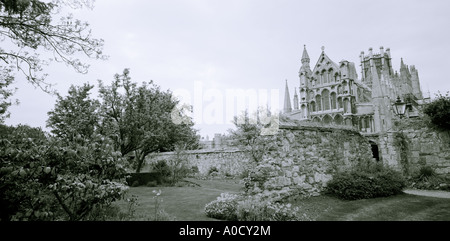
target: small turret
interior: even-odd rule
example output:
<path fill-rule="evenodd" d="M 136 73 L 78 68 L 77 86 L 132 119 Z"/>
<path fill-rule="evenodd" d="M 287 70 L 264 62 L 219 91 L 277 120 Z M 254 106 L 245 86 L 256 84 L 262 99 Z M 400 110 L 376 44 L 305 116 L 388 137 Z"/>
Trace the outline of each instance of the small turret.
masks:
<path fill-rule="evenodd" d="M 284 106 L 284 110 L 283 108 L 284 113 L 289 113 L 293 110 L 292 109 L 290 98 L 288 86 L 287 82 L 287 78 L 286 80 L 285 87 L 285 91 Z"/>
<path fill-rule="evenodd" d="M 294 110 L 298 110 L 299 108 L 299 101 L 297 93 L 296 88 L 294 88 L 294 101 L 293 99 L 294 103 Z"/>

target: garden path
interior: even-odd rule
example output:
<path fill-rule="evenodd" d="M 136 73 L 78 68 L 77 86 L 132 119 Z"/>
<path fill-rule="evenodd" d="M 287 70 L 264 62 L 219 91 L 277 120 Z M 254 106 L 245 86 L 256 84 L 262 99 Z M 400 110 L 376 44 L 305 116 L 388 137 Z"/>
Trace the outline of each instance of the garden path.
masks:
<path fill-rule="evenodd" d="M 406 189 L 402 192 L 409 194 L 415 195 L 426 196 L 442 198 L 450 198 L 450 192 L 446 191 L 436 190 L 428 190 L 410 189 Z"/>

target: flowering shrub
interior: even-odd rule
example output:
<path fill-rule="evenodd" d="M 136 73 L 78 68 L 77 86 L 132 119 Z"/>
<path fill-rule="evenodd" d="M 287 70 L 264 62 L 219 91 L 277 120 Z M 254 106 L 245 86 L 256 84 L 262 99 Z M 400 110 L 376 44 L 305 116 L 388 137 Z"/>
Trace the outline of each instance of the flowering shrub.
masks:
<path fill-rule="evenodd" d="M 238 200 L 242 198 L 242 197 L 236 194 L 224 193 L 222 193 L 217 199 L 205 205 L 205 212 L 208 217 L 224 220 L 237 221 L 236 213 L 237 203 L 238 205 Z"/>
<path fill-rule="evenodd" d="M 334 175 L 332 180 L 327 183 L 326 193 L 337 197 L 341 199 L 349 200 L 364 199 L 368 198 L 385 197 L 401 193 L 403 188 L 406 186 L 406 182 L 401 173 L 388 167 L 378 166 L 374 166 L 365 170 L 361 169 L 357 169 L 343 172 L 339 172 Z"/>
<path fill-rule="evenodd" d="M 299 211 L 298 207 L 292 207 L 292 205 L 288 203 L 287 204 L 274 202 L 260 199 L 256 197 L 251 197 L 239 202 L 236 211 L 236 216 L 239 221 L 295 221 L 299 220 Z"/>
<path fill-rule="evenodd" d="M 235 194 L 222 193 L 220 197 L 205 206 L 205 211 L 208 217 L 224 220 L 233 221 L 291 221 L 300 220 L 299 209 L 296 207 L 292 207 L 289 203 L 287 204 L 270 201 L 269 199 L 264 199 L 259 196 L 243 196 Z"/>
<path fill-rule="evenodd" d="M 120 153 L 114 151 L 110 142 L 95 134 L 88 139 L 78 136 L 71 141 L 59 138 L 46 137 L 41 130 L 25 126 L 13 127 L 7 127 L 3 126 L 0 132 L 0 184 L 0 200 L 3 204 L 0 208 L 1 220 L 86 220 L 91 217 L 90 213 L 97 209 L 110 206 L 116 200 L 121 199 L 128 189 L 122 181 L 125 171 Z"/>

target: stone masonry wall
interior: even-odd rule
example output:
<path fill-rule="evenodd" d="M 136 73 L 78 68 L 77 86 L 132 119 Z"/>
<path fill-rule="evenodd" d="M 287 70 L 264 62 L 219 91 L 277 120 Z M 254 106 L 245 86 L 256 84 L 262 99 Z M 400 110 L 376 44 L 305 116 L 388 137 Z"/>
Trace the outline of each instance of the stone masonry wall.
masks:
<path fill-rule="evenodd" d="M 444 174 L 450 174 L 450 131 L 443 131 L 435 130 L 425 126 L 418 125 L 419 120 L 412 120 L 402 130 L 407 138 L 408 144 L 408 160 L 411 170 L 417 169 L 424 165 L 428 165 L 434 168 L 437 173 Z"/>
<path fill-rule="evenodd" d="M 271 137 L 270 142 L 275 143 L 275 148 L 270 151 L 264 156 L 264 160 L 258 165 L 250 175 L 247 186 L 253 194 L 259 194 L 273 198 L 282 198 L 294 195 L 318 195 L 323 189 L 328 181 L 332 178 L 332 174 L 338 170 L 346 169 L 361 161 L 374 161 L 369 141 L 355 130 L 321 127 L 311 127 L 289 126 L 281 128 L 276 136 Z"/>
<path fill-rule="evenodd" d="M 363 137 L 357 131 L 330 127 L 310 127 L 284 126 L 279 129 L 278 134 L 271 136 L 265 136 L 266 140 L 271 146 L 264 154 L 261 162 L 252 166 L 249 170 L 249 178 L 245 178 L 245 184 L 250 193 L 268 196 L 277 196 L 281 198 L 284 195 L 288 196 L 296 194 L 305 195 L 318 195 L 337 170 L 345 169 L 362 160 L 374 161 L 368 139 Z M 187 151 L 189 165 L 198 167 L 200 174 L 206 175 L 211 167 L 216 167 L 220 174 L 239 175 L 249 166 L 249 154 L 242 151 L 236 150 L 200 150 L 196 151 Z M 149 171 L 149 163 L 164 159 L 172 158 L 175 153 L 162 153 L 148 158 L 142 172 Z"/>
<path fill-rule="evenodd" d="M 197 166 L 200 175 L 204 175 L 208 174 L 209 170 L 213 167 L 217 168 L 220 175 L 225 175 L 238 176 L 245 170 L 245 166 L 248 161 L 248 159 L 244 152 L 237 149 L 207 149 L 205 150 L 200 150 L 186 151 L 186 155 L 190 166 Z M 149 156 L 146 160 L 146 164 L 141 172 L 146 172 L 150 171 L 150 162 L 156 162 L 160 160 L 166 160 L 174 157 L 175 153 L 173 152 L 167 152 L 165 153 L 161 153 L 153 156 Z"/>

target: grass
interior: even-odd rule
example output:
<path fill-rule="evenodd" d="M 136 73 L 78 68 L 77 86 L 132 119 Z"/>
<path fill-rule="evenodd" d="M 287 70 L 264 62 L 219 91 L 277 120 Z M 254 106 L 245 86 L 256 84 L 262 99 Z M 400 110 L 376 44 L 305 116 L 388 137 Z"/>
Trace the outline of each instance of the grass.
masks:
<path fill-rule="evenodd" d="M 450 221 L 450 199 L 419 196 L 407 194 L 401 194 L 395 196 L 380 198 L 346 201 L 324 195 L 302 199 L 292 202 L 293 206 L 298 206 L 305 214 L 305 220 L 320 221 L 411 221 L 415 220 L 428 221 Z M 137 195 L 139 205 L 136 209 L 137 220 L 150 220 L 154 213 L 155 202 L 153 190 L 161 190 L 162 207 L 167 214 L 175 220 L 182 221 L 213 221 L 217 220 L 206 216 L 204 212 L 204 208 L 206 204 L 214 200 L 224 192 L 228 192 L 232 193 L 241 191 L 241 185 L 233 181 L 205 180 L 191 180 L 198 184 L 198 186 L 164 187 L 134 187 L 130 188 L 130 195 Z M 120 201 L 116 203 L 124 210 L 126 210 L 126 201 Z"/>
<path fill-rule="evenodd" d="M 344 201 L 336 199 L 334 204 L 328 205 L 328 210 L 317 216 L 316 220 L 323 221 L 450 221 L 450 199 L 430 197 L 412 195 L 408 194 L 400 194 L 394 196 L 381 198 L 367 199 L 351 201 Z M 328 197 L 324 199 L 334 199 L 329 197 Z"/>
<path fill-rule="evenodd" d="M 241 185 L 231 181 L 205 180 L 192 180 L 198 185 L 186 185 L 178 187 L 130 187 L 129 195 L 137 195 L 139 204 L 136 208 L 136 215 L 138 220 L 151 220 L 154 216 L 155 206 L 155 202 L 153 190 L 161 190 L 160 198 L 163 200 L 161 206 L 167 214 L 175 220 L 180 221 L 212 221 L 217 220 L 206 216 L 204 212 L 204 208 L 206 204 L 214 200 L 223 192 L 238 193 L 241 189 Z M 126 211 L 127 203 L 122 200 L 116 203 L 121 209 Z"/>

